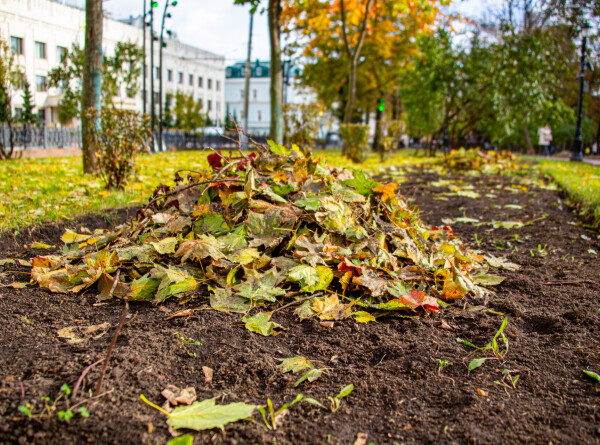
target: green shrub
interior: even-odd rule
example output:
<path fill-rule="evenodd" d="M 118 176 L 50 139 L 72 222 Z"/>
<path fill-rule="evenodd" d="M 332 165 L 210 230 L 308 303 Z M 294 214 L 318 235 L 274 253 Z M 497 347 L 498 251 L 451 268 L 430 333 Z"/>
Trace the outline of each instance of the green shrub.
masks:
<path fill-rule="evenodd" d="M 88 109 L 88 116 L 91 128 L 91 136 L 96 154 L 98 171 L 105 181 L 107 189 L 116 188 L 123 188 L 127 178 L 134 172 L 134 161 L 135 155 L 148 149 L 148 144 L 151 134 L 149 127 L 148 117 L 129 110 L 122 110 L 108 107 L 102 109 L 100 115 L 96 109 Z"/>
<path fill-rule="evenodd" d="M 368 155 L 368 126 L 359 124 L 340 124 L 340 132 L 344 147 L 344 152 L 346 156 L 356 163 L 361 163 L 365 161 Z"/>

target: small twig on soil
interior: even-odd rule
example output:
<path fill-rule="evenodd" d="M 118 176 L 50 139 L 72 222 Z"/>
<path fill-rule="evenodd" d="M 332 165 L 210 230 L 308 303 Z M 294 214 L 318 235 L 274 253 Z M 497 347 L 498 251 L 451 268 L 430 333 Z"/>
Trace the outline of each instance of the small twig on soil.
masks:
<path fill-rule="evenodd" d="M 142 210 L 148 209 L 151 205 L 155 203 L 161 199 L 171 196 L 173 196 L 181 192 L 189 189 L 195 187 L 202 185 L 209 184 L 217 182 L 240 182 L 240 179 L 233 179 L 223 178 L 225 179 L 210 180 L 194 183 L 188 185 L 182 188 L 180 188 L 153 198 Z"/>
<path fill-rule="evenodd" d="M 125 322 L 128 313 L 129 307 L 128 301 L 125 301 L 125 309 L 118 324 L 109 347 L 100 376 L 98 382 L 94 395 L 97 396 L 100 392 L 101 387 L 103 378 L 111 355 L 113 350 L 116 343 L 117 338 Z"/>
<path fill-rule="evenodd" d="M 544 285 L 550 285 L 548 286 L 555 285 L 564 285 L 579 284 L 587 282 L 589 280 L 575 280 L 571 281 L 566 281 L 546 282 L 539 282 L 535 284 Z"/>
<path fill-rule="evenodd" d="M 108 296 L 108 299 L 112 298 L 114 292 L 118 283 L 118 282 L 120 275 L 121 270 L 119 269 L 118 269 L 115 275 L 113 283 Z"/>
<path fill-rule="evenodd" d="M 21 397 L 21 403 L 23 403 L 24 399 L 24 388 L 23 384 L 21 380 L 19 380 L 20 389 Z"/>
<path fill-rule="evenodd" d="M 97 365 L 105 360 L 106 359 L 101 359 L 86 367 L 78 379 L 74 388 L 72 392 L 71 398 L 75 396 L 85 377 L 90 370 Z"/>
<path fill-rule="evenodd" d="M 319 296 L 323 295 L 323 292 L 319 292 L 310 296 L 296 300 L 273 310 L 272 313 L 303 302 Z"/>

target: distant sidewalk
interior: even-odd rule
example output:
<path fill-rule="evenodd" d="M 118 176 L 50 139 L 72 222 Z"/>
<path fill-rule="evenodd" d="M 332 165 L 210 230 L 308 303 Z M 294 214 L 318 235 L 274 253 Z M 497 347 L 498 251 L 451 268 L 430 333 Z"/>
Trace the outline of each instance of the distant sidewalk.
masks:
<path fill-rule="evenodd" d="M 548 157 L 537 155 L 533 157 L 537 160 L 544 160 L 548 159 L 551 160 L 570 161 L 570 153 L 564 153 L 564 152 Z M 589 156 L 584 156 L 584 162 L 590 164 L 600 166 L 600 155 L 593 155 Z"/>
<path fill-rule="evenodd" d="M 59 157 L 66 156 L 81 156 L 82 152 L 80 148 L 50 148 L 48 149 L 30 149 L 24 150 L 17 152 L 17 155 L 22 152 L 22 159 L 31 158 Z"/>

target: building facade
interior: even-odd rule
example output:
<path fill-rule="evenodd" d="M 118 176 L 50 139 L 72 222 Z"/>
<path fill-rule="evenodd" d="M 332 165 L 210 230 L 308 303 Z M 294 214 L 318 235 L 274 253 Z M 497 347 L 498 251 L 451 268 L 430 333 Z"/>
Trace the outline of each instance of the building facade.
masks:
<path fill-rule="evenodd" d="M 31 85 L 37 112 L 41 122 L 47 125 L 58 125 L 58 108 L 62 93 L 59 88 L 50 88 L 48 72 L 60 64 L 62 55 L 71 49 L 73 43 L 83 47 L 85 40 L 85 17 L 84 2 L 72 0 L 1 0 L 0 5 L 0 39 L 9 44 L 15 57 L 15 64 L 24 74 Z M 202 104 L 202 112 L 218 123 L 224 120 L 225 57 L 182 43 L 173 34 L 165 40 L 166 46 L 163 50 L 163 103 L 168 93 L 174 94 L 178 90 L 191 95 Z M 103 54 L 112 55 L 117 42 L 130 42 L 142 47 L 143 38 L 143 21 L 141 17 L 117 21 L 106 14 L 103 21 Z M 124 90 L 113 100 L 117 106 L 138 111 L 143 110 L 142 91 L 132 98 L 127 97 Z M 147 109 L 150 113 L 150 32 L 146 29 Z M 159 46 L 155 41 L 154 50 L 154 88 L 156 101 L 158 105 L 159 77 L 158 66 Z M 22 89 L 15 89 L 13 93 L 13 112 L 17 115 L 22 107 Z"/>
<path fill-rule="evenodd" d="M 251 73 L 249 91 L 249 101 L 247 131 L 253 134 L 267 135 L 270 130 L 270 62 L 257 60 L 251 64 Z M 245 74 L 246 62 L 240 62 L 226 67 L 225 80 L 225 95 L 226 113 L 240 124 L 245 127 L 244 106 Z M 314 102 L 316 98 L 315 94 L 300 86 L 297 80 L 298 69 L 284 63 L 284 78 L 283 103 L 295 103 L 300 104 Z"/>

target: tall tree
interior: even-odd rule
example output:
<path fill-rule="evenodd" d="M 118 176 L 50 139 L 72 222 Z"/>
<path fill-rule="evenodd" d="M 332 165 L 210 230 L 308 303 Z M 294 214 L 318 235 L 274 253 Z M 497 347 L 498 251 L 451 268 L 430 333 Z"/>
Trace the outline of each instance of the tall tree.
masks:
<path fill-rule="evenodd" d="M 8 128 L 8 145 L 6 145 L 4 135 L 0 139 L 0 159 L 7 159 L 11 158 L 14 152 L 14 147 L 12 105 L 12 94 L 13 87 L 17 84 L 20 74 L 14 67 L 14 57 L 8 45 L 5 41 L 0 40 L 0 124 L 6 124 Z"/>
<path fill-rule="evenodd" d="M 428 30 L 438 17 L 439 5 L 447 1 L 416 2 L 411 0 L 335 0 L 328 2 L 317 0 L 305 0 L 289 5 L 285 12 L 284 23 L 302 42 L 303 54 L 308 59 L 304 79 L 310 79 L 316 83 L 307 83 L 321 91 L 320 98 L 327 95 L 329 100 L 336 96 L 344 104 L 343 121 L 347 123 L 355 119 L 357 104 L 373 108 L 374 99 L 370 97 L 362 101 L 366 91 L 391 87 L 390 79 L 395 76 L 382 72 L 394 73 L 392 67 L 398 60 L 405 58 L 416 36 Z M 373 77 L 373 67 L 377 68 L 377 78 Z M 319 71 L 326 76 L 314 76 Z M 382 93 L 378 91 L 375 95 L 379 99 Z"/>
<path fill-rule="evenodd" d="M 107 57 L 103 55 L 102 75 L 103 81 L 102 96 L 102 104 L 112 106 L 115 100 L 123 100 L 121 88 L 124 89 L 125 96 L 130 98 L 135 97 L 139 90 L 139 80 L 143 57 L 142 49 L 129 42 L 117 42 L 113 56 Z M 71 49 L 65 56 L 60 65 L 54 68 L 49 72 L 50 86 L 61 88 L 62 96 L 59 105 L 59 120 L 63 125 L 80 115 L 82 94 L 81 86 L 83 73 L 84 59 L 84 51 L 75 42 Z"/>
<path fill-rule="evenodd" d="M 103 18 L 102 0 L 86 0 L 86 17 L 85 40 L 83 72 L 82 102 L 82 139 L 83 167 L 84 173 L 94 173 L 96 169 L 96 160 L 95 149 L 93 145 L 93 140 L 91 136 L 87 110 L 91 108 L 98 110 L 98 115 L 101 108 L 102 86 L 102 69 L 103 63 L 102 52 Z"/>
<path fill-rule="evenodd" d="M 33 99 L 33 95 L 31 91 L 31 86 L 26 76 L 24 75 L 22 76 L 23 82 L 22 105 L 23 109 L 19 121 L 26 126 L 30 125 L 34 125 L 38 123 L 38 116 L 34 112 L 35 104 Z"/>
<path fill-rule="evenodd" d="M 281 0 L 269 0 L 268 9 L 268 14 L 271 58 L 270 63 L 270 109 L 271 113 L 270 132 L 271 139 L 278 143 L 283 143 L 283 85 L 282 55 L 281 46 L 282 8 Z"/>
<path fill-rule="evenodd" d="M 268 0 L 267 10 L 270 42 L 270 108 L 271 112 L 270 133 L 270 138 L 279 143 L 283 142 L 283 79 L 282 59 L 281 40 L 283 7 L 282 0 Z M 260 0 L 234 0 L 234 4 L 249 4 L 255 10 L 260 4 Z"/>

